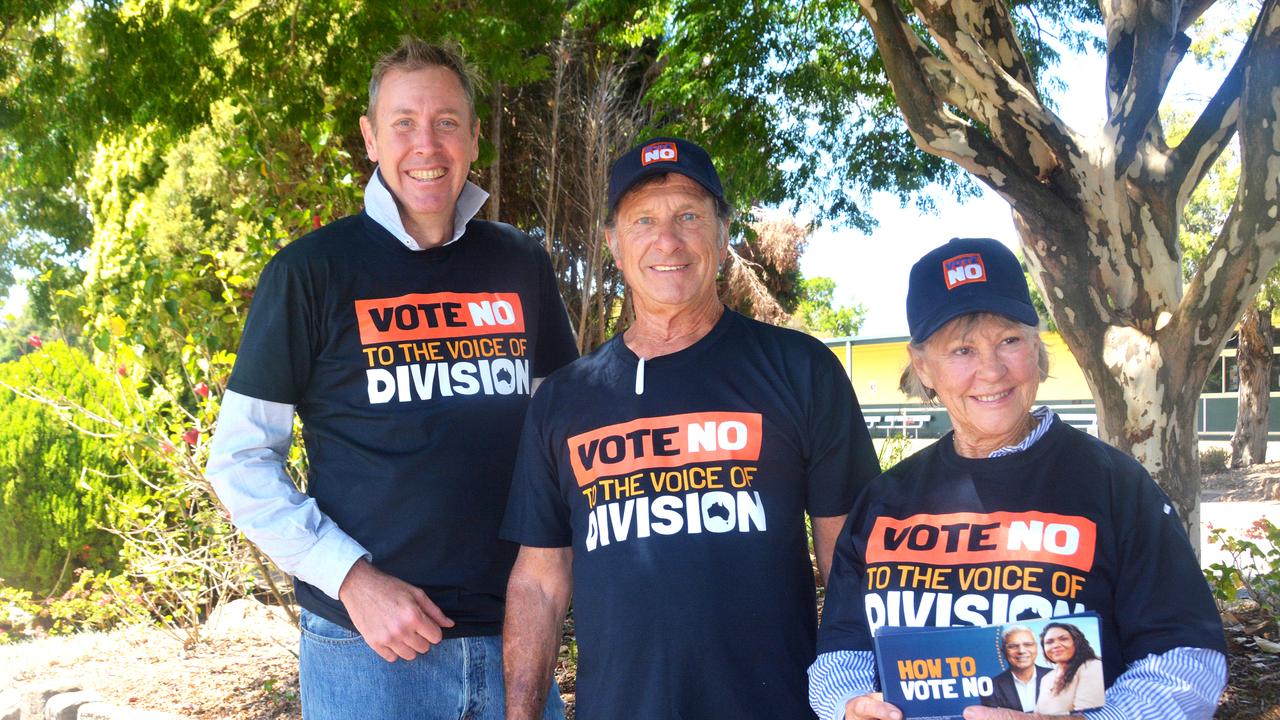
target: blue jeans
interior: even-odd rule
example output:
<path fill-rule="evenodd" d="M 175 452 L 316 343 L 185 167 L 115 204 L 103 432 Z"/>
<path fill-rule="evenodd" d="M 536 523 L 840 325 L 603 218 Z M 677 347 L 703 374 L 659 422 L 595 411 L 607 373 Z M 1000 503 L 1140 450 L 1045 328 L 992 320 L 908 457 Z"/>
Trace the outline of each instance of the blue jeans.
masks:
<path fill-rule="evenodd" d="M 505 717 L 501 637 L 485 636 L 446 639 L 412 661 L 387 662 L 375 653 L 360 635 L 302 609 L 299 669 L 303 715 L 306 720 L 395 720 L 417 718 L 425 720 L 501 720 Z M 564 707 L 553 679 L 543 720 L 564 720 Z"/>

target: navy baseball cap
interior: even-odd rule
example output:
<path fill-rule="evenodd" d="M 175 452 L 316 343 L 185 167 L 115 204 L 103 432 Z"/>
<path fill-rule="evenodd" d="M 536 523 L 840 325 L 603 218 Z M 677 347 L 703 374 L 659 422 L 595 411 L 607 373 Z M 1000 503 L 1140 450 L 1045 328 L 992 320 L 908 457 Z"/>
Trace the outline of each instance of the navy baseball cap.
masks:
<path fill-rule="evenodd" d="M 650 176 L 668 173 L 679 173 L 697 182 L 719 201 L 725 201 L 720 179 L 708 153 L 696 144 L 680 138 L 657 137 L 648 140 L 632 148 L 616 160 L 611 167 L 608 189 L 608 207 L 610 212 L 615 211 L 618 203 L 625 193 L 638 182 Z"/>
<path fill-rule="evenodd" d="M 912 342 L 923 342 L 949 321 L 961 315 L 982 312 L 998 314 L 1026 325 L 1037 326 L 1040 321 L 1032 304 L 1024 273 L 1016 256 L 1000 242 L 987 238 L 954 238 L 945 244 L 932 250 L 915 263 L 910 272 L 907 296 L 907 316 Z"/>

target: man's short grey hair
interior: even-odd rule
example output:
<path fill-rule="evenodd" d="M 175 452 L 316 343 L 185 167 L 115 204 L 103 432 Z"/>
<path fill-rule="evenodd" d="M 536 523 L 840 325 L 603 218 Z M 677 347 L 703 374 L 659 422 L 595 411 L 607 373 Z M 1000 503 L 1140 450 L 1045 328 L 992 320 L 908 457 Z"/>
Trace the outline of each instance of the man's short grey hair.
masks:
<path fill-rule="evenodd" d="M 614 207 L 609 209 L 605 219 L 605 227 L 611 230 L 616 226 L 617 216 L 617 209 L 621 204 L 622 200 L 635 191 L 650 185 L 665 183 L 672 173 L 658 173 L 641 179 L 631 186 L 618 200 Z M 722 223 L 727 223 L 731 221 L 733 214 L 733 209 L 726 201 L 713 195 L 698 183 L 699 188 L 712 198 L 715 204 L 716 217 Z M 724 243 L 727 243 L 727 235 Z"/>
<path fill-rule="evenodd" d="M 931 341 L 945 328 L 955 325 L 955 329 L 962 334 L 966 334 L 984 320 L 994 320 L 1005 327 L 1019 329 L 1027 339 L 1037 342 L 1037 359 L 1041 383 L 1049 377 L 1049 360 L 1047 350 L 1040 338 L 1038 327 L 1027 325 L 998 314 L 980 312 L 961 315 L 951 320 L 922 343 L 911 342 L 909 347 L 918 352 L 923 352 Z M 899 390 L 906 396 L 918 399 L 930 405 L 937 405 L 937 394 L 933 389 L 925 386 L 909 359 L 900 377 Z"/>
<path fill-rule="evenodd" d="M 1020 625 L 1014 625 L 1016 626 L 1007 627 L 1002 634 L 1002 644 L 1007 643 L 1010 635 L 1019 632 L 1024 632 L 1032 636 L 1033 640 L 1036 638 L 1036 634 L 1028 627 Z"/>
<path fill-rule="evenodd" d="M 439 44 L 432 44 L 410 36 L 404 36 L 396 49 L 380 57 L 375 63 L 369 84 L 366 114 L 373 121 L 380 84 L 387 73 L 393 71 L 410 72 L 435 67 L 451 70 L 457 77 L 466 96 L 473 123 L 477 118 L 474 99 L 475 87 L 480 84 L 475 73 L 465 59 L 460 47 L 449 40 Z"/>

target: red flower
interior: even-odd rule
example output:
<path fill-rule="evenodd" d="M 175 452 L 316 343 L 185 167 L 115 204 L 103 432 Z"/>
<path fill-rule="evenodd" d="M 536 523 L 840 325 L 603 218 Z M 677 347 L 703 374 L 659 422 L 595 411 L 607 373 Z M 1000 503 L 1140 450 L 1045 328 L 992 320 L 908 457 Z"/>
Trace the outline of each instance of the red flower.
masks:
<path fill-rule="evenodd" d="M 33 334 L 28 337 L 27 341 L 30 346 L 37 349 L 42 348 L 43 343 L 41 337 L 37 334 Z"/>
<path fill-rule="evenodd" d="M 200 437 L 200 432 L 194 428 L 190 428 L 183 434 L 182 439 L 188 444 L 193 446 L 196 445 Z"/>
<path fill-rule="evenodd" d="M 313 229 L 320 229 L 322 226 L 322 221 L 319 215 L 312 215 L 312 221 Z"/>
<path fill-rule="evenodd" d="M 122 364 L 122 365 L 118 366 L 117 371 L 118 375 L 123 376 L 121 377 L 127 376 L 128 372 L 126 366 Z"/>
<path fill-rule="evenodd" d="M 202 381 L 195 385 L 194 392 L 199 396 L 203 398 L 208 398 L 210 391 L 208 384 Z"/>

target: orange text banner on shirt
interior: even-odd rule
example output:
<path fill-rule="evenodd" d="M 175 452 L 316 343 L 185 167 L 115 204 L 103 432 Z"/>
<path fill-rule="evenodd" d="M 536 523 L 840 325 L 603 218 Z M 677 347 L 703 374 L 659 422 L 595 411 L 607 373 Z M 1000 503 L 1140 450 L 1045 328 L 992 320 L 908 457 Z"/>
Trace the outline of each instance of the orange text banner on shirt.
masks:
<path fill-rule="evenodd" d="M 524 332 L 525 324 L 519 295 L 515 293 L 440 293 L 415 293 L 389 298 L 357 300 L 355 304 L 361 342 L 365 345 L 384 343 Z"/>
<path fill-rule="evenodd" d="M 1083 571 L 1092 570 L 1096 544 L 1096 524 L 1087 518 L 1029 511 L 1019 512 L 920 514 L 901 519 L 877 517 L 867 545 L 865 561 L 869 564 L 891 562 L 939 565 L 957 565 L 1008 562 L 1039 562 L 1069 567 Z"/>
<path fill-rule="evenodd" d="M 579 487 L 586 486 L 605 476 L 618 476 L 646 469 L 679 467 L 687 464 L 734 460 L 756 462 L 760 457 L 762 422 L 760 413 L 726 412 L 701 412 L 638 419 L 595 429 L 569 438 L 570 461 Z"/>

